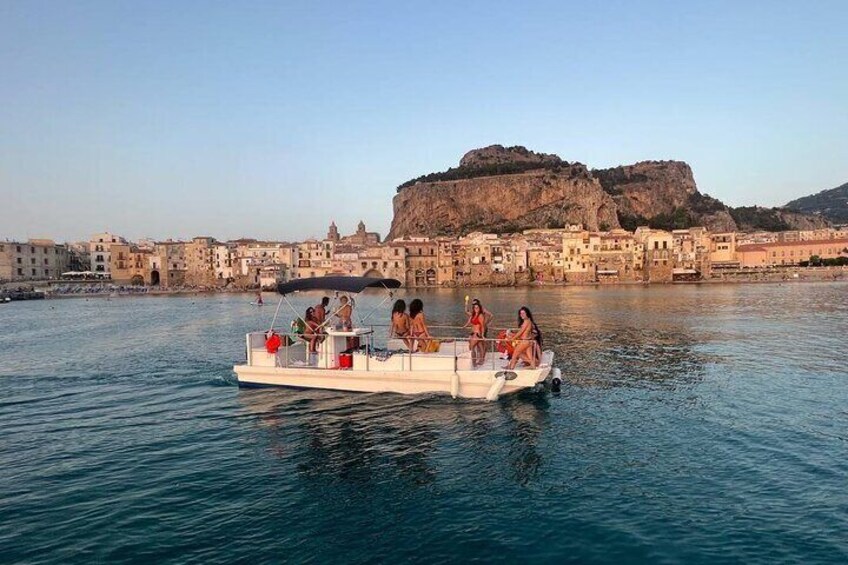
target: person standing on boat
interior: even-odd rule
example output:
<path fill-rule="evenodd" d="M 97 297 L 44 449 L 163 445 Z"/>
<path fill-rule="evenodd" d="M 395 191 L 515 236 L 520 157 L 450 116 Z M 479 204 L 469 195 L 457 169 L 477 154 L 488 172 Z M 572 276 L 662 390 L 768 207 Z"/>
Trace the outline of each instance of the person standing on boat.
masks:
<path fill-rule="evenodd" d="M 349 332 L 353 330 L 352 313 L 353 308 L 348 297 L 344 295 L 339 298 L 341 306 L 335 315 L 339 320 L 338 326 L 342 331 Z M 360 345 L 359 337 L 348 337 L 346 341 L 347 349 L 357 349 Z"/>
<path fill-rule="evenodd" d="M 350 331 L 353 329 L 352 318 L 352 307 L 347 296 L 343 295 L 339 300 L 341 305 L 335 315 L 339 319 L 338 326 L 341 331 Z"/>
<path fill-rule="evenodd" d="M 324 296 L 319 304 L 314 307 L 315 311 L 315 316 L 319 324 L 323 325 L 326 319 L 327 309 L 328 304 L 329 306 L 330 298 L 326 296 Z"/>
<path fill-rule="evenodd" d="M 261 291 L 259 292 L 257 292 L 257 296 L 256 305 L 260 306 L 264 304 Z"/>
<path fill-rule="evenodd" d="M 481 335 L 481 339 L 477 341 L 478 356 L 481 360 L 485 360 L 486 348 L 486 343 L 484 340 L 488 338 L 488 330 L 495 316 L 483 306 L 479 299 L 475 298 L 471 300 L 471 310 L 468 309 L 468 302 L 466 297 L 466 303 L 465 312 L 470 318 L 476 305 L 479 307 L 482 315 L 483 323 L 483 330 Z M 472 351 L 472 358 L 474 355 L 474 351 Z M 469 342 L 469 348 L 472 349 L 470 344 Z"/>
<path fill-rule="evenodd" d="M 473 298 L 471 301 L 471 310 L 475 305 L 480 306 L 484 319 L 486 332 L 487 332 L 495 316 L 483 306 L 479 299 Z M 466 304 L 465 311 L 466 315 L 470 316 L 472 312 L 468 307 L 468 303 L 466 300 Z"/>
<path fill-rule="evenodd" d="M 413 347 L 416 350 L 426 349 L 429 340 L 420 338 L 430 338 L 431 336 L 427 327 L 423 309 L 423 302 L 416 298 L 410 304 L 409 311 L 409 315 L 411 319 L 410 336 L 412 337 Z"/>
<path fill-rule="evenodd" d="M 514 370 L 519 361 L 523 361 L 527 364 L 529 369 L 534 369 L 540 364 L 541 356 L 542 335 L 533 318 L 531 311 L 525 305 L 519 309 L 518 316 L 518 323 L 520 328 L 516 334 L 509 337 L 515 342 L 515 347 L 512 358 L 506 367 L 507 370 Z"/>
<path fill-rule="evenodd" d="M 403 339 L 404 343 L 411 352 L 413 343 L 410 338 L 409 340 L 411 321 L 409 316 L 406 312 L 406 304 L 404 300 L 398 299 L 394 304 L 391 315 L 391 323 L 390 336 Z"/>
<path fill-rule="evenodd" d="M 485 360 L 485 343 L 483 340 L 486 330 L 486 321 L 481 304 L 476 300 L 472 305 L 468 320 L 463 327 L 471 327 L 471 335 L 469 339 L 469 349 L 471 353 L 473 367 L 481 366 Z"/>

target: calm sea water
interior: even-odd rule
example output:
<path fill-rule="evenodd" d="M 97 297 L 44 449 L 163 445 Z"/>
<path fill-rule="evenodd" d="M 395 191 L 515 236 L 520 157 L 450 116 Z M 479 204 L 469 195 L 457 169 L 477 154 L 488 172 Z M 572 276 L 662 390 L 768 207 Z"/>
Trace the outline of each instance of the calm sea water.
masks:
<path fill-rule="evenodd" d="M 237 388 L 230 367 L 243 359 L 243 332 L 268 326 L 274 307 L 251 308 L 248 296 L 226 296 L 56 300 L 0 305 L 0 563 L 229 563 L 421 561 L 546 562 L 846 562 L 848 550 L 848 284 L 825 284 L 484 290 L 474 291 L 503 324 L 522 303 L 531 306 L 566 379 L 561 395 L 527 392 L 492 404 L 445 398 Z M 462 291 L 421 292 L 431 322 L 461 323 Z"/>

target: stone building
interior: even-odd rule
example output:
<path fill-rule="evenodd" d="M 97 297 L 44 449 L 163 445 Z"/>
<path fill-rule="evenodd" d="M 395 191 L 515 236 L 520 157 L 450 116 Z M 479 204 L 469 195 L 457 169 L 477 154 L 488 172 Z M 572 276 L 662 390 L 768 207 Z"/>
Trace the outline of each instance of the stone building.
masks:
<path fill-rule="evenodd" d="M 94 234 L 89 241 L 90 266 L 90 270 L 96 274 L 106 278 L 110 278 L 111 252 L 111 244 L 126 244 L 127 242 L 123 237 L 112 234 L 108 232 Z"/>
<path fill-rule="evenodd" d="M 787 266 L 793 266 L 803 262 L 807 262 L 815 256 L 821 259 L 833 259 L 843 256 L 848 256 L 848 238 L 842 239 L 802 240 L 740 246 L 736 248 L 741 268 L 757 268 Z"/>
<path fill-rule="evenodd" d="M 295 277 L 297 272 L 297 260 L 299 244 L 290 244 L 283 242 L 261 242 L 250 240 L 237 243 L 233 265 L 233 274 L 234 284 L 239 287 L 250 288 L 260 287 L 264 281 L 265 286 L 272 286 L 277 282 L 281 282 Z"/>
<path fill-rule="evenodd" d="M 673 235 L 667 231 L 651 229 L 646 227 L 639 227 L 634 233 L 634 238 L 644 246 L 644 280 L 649 282 L 660 283 L 673 282 L 674 259 L 673 254 Z"/>
<path fill-rule="evenodd" d="M 637 282 L 643 280 L 644 255 L 644 245 L 635 239 L 632 233 L 622 229 L 618 229 L 599 234 L 599 246 L 597 251 L 593 251 L 592 256 L 595 265 L 597 281 L 602 283 L 611 282 Z"/>
<path fill-rule="evenodd" d="M 115 243 L 110 246 L 110 271 L 112 282 L 123 285 L 151 285 L 151 262 L 152 252 L 143 250 L 134 245 L 126 243 Z"/>
<path fill-rule="evenodd" d="M 58 279 L 62 273 L 68 270 L 69 262 L 69 255 L 66 245 L 56 244 L 53 240 L 45 239 L 30 239 L 26 242 L 0 241 L 0 281 L 22 281 Z"/>
<path fill-rule="evenodd" d="M 391 244 L 401 246 L 404 250 L 406 259 L 405 272 L 405 283 L 407 287 L 433 287 L 438 286 L 438 280 L 437 273 L 439 244 L 427 237 L 407 237 L 395 239 Z"/>
<path fill-rule="evenodd" d="M 723 233 L 714 233 L 710 235 L 710 262 L 712 271 L 724 269 L 734 269 L 739 267 L 739 263 L 736 252 L 737 242 L 737 234 L 734 232 L 725 232 Z"/>
<path fill-rule="evenodd" d="M 376 245 L 380 244 L 381 240 L 379 233 L 375 232 L 368 232 L 363 221 L 360 221 L 355 234 L 342 237 L 334 241 L 339 241 L 346 244 L 358 246 L 363 246 Z M 338 231 L 334 229 L 336 224 L 332 223 L 330 227 L 330 233 L 328 233 L 328 239 L 331 239 L 330 235 L 338 236 Z"/>
<path fill-rule="evenodd" d="M 185 244 L 185 276 L 184 285 L 195 287 L 206 287 L 215 286 L 218 280 L 216 276 L 214 254 L 217 242 L 213 237 L 200 236 L 194 238 Z"/>
<path fill-rule="evenodd" d="M 709 232 L 704 227 L 693 227 L 688 229 L 672 230 L 673 244 L 673 280 L 699 280 L 710 277 L 711 273 L 711 240 Z"/>
<path fill-rule="evenodd" d="M 156 243 L 156 258 L 151 266 L 151 285 L 160 285 L 166 288 L 171 288 L 185 285 L 186 275 L 186 243 L 181 241 L 174 241 L 169 240 Z"/>
<path fill-rule="evenodd" d="M 532 240 L 527 242 L 527 263 L 533 280 L 540 282 L 553 282 L 558 283 L 565 280 L 564 261 L 564 254 L 562 242 Z"/>
<path fill-rule="evenodd" d="M 325 276 L 333 270 L 333 262 L 335 242 L 331 240 L 325 240 L 321 241 L 312 239 L 297 244 L 294 252 L 293 261 L 294 269 L 292 273 L 292 278 L 307 278 Z"/>
<path fill-rule="evenodd" d="M 76 272 L 83 272 L 90 271 L 91 267 L 90 252 L 89 242 L 82 241 L 68 244 L 68 266 L 66 270 Z"/>
<path fill-rule="evenodd" d="M 235 271 L 237 268 L 237 246 L 232 243 L 216 243 L 213 247 L 212 253 L 214 277 L 218 286 L 225 286 L 233 281 L 235 277 Z"/>

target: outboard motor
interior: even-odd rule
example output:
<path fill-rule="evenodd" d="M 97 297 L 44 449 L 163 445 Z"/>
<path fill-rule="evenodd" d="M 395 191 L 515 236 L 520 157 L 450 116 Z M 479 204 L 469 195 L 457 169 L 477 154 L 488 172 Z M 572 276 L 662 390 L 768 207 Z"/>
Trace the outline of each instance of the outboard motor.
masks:
<path fill-rule="evenodd" d="M 551 372 L 551 391 L 554 393 L 558 393 L 561 391 L 562 381 L 562 376 L 560 368 L 553 368 Z"/>

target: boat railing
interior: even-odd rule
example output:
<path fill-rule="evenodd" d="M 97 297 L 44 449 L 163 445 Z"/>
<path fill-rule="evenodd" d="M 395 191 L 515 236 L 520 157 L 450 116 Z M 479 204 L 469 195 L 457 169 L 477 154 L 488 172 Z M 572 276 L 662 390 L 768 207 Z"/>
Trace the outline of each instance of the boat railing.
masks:
<path fill-rule="evenodd" d="M 432 333 L 427 337 L 406 338 L 394 336 L 389 331 L 386 340 L 413 341 L 413 347 L 396 352 L 404 355 L 408 360 L 403 370 L 413 370 L 416 356 L 423 358 L 446 354 L 444 345 L 451 344 L 453 350 L 454 370 L 459 370 L 459 359 L 467 356 L 471 358 L 473 367 L 474 356 L 470 346 L 472 338 L 444 333 Z M 275 355 L 274 366 L 283 368 L 298 367 L 314 367 L 313 360 L 323 367 L 331 367 L 335 365 L 336 359 L 329 359 L 329 348 L 317 347 L 317 352 L 309 352 L 309 334 L 274 331 L 284 341 Z M 491 338 L 487 337 L 475 338 L 476 346 L 482 354 L 483 363 L 475 367 L 498 370 L 505 359 L 498 348 L 498 344 L 512 343 L 514 347 L 517 342 L 534 342 L 534 339 L 518 339 L 507 336 Z M 252 366 L 254 359 L 254 350 L 264 350 L 267 332 L 248 332 L 246 339 L 247 364 Z M 376 324 L 368 327 L 371 331 L 360 338 L 364 340 L 365 352 L 368 358 L 377 351 L 374 346 L 374 328 L 385 327 Z M 468 327 L 433 325 L 429 325 L 431 329 L 467 331 Z M 424 352 L 419 350 L 433 341 L 438 341 L 439 349 L 434 352 Z M 294 349 L 304 349 L 303 359 L 298 355 L 292 355 Z M 325 340 L 327 335 L 322 333 L 320 337 Z M 502 328 L 505 330 L 518 331 L 514 329 Z"/>

